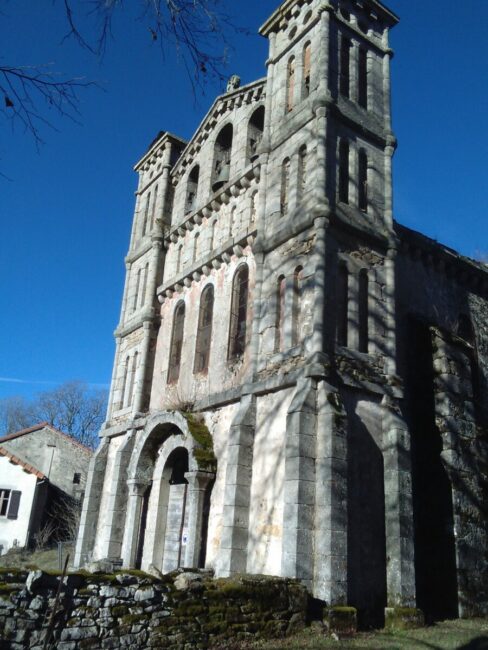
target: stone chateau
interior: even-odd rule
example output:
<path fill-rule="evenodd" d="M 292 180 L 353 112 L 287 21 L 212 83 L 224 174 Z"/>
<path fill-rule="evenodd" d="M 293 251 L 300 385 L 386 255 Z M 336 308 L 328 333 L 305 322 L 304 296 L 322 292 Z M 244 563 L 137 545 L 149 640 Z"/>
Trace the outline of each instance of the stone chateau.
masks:
<path fill-rule="evenodd" d="M 189 142 L 162 131 L 135 167 L 139 179 L 129 251 L 107 418 L 89 473 L 75 564 L 106 559 L 116 566 L 169 571 L 179 566 L 212 568 L 219 577 L 243 572 L 300 578 L 314 596 L 330 604 L 356 606 L 362 625 L 382 625 L 386 608 L 419 607 L 430 620 L 488 612 L 487 495 L 488 268 L 394 221 L 391 170 L 396 141 L 391 125 L 389 32 L 399 19 L 378 0 L 285 0 L 259 30 L 270 43 L 265 77 L 243 86 L 232 76 L 224 95 L 217 97 Z"/>

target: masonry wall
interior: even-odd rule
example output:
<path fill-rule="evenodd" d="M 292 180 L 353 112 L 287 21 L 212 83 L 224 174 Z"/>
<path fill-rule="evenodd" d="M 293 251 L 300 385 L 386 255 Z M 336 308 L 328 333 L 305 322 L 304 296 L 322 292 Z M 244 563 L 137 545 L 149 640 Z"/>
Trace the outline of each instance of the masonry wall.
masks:
<path fill-rule="evenodd" d="M 306 591 L 297 581 L 247 576 L 212 581 L 206 576 L 191 574 L 192 581 L 184 582 L 185 575 L 180 575 L 179 589 L 175 585 L 176 574 L 169 574 L 160 581 L 142 573 L 123 572 L 112 575 L 71 574 L 65 579 L 54 622 L 51 639 L 58 650 L 107 649 L 142 647 L 176 649 L 187 647 L 205 649 L 218 643 L 229 646 L 243 640 L 261 638 L 280 638 L 304 626 L 308 601 Z M 47 633 L 47 623 L 53 611 L 59 578 L 36 571 L 29 573 L 12 570 L 0 570 L 0 636 L 11 650 L 21 650 L 42 645 Z"/>

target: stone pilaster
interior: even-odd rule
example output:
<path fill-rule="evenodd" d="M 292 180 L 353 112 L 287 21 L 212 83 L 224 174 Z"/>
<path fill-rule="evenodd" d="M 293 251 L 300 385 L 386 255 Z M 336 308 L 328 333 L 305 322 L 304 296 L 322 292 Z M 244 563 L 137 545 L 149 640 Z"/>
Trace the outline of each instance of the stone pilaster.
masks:
<path fill-rule="evenodd" d="M 225 482 L 223 513 L 223 523 L 219 561 L 220 567 L 219 574 L 225 576 L 238 572 L 245 572 L 247 565 L 247 549 L 249 533 L 249 514 L 254 438 L 256 422 L 256 398 L 252 395 L 244 395 L 241 399 L 239 408 L 230 427 Z"/>
<path fill-rule="evenodd" d="M 315 493 L 315 469 L 314 465 L 316 414 L 316 390 L 312 378 L 298 380 L 295 395 L 289 408 L 286 421 L 285 465 L 284 480 L 283 548 L 282 555 L 281 572 L 283 576 L 301 579 L 310 589 L 313 579 L 313 568 L 312 559 Z"/>
<path fill-rule="evenodd" d="M 387 607 L 415 607 L 415 579 L 413 518 L 410 439 L 408 428 L 397 403 L 386 395 L 381 402 L 384 411 L 383 422 L 384 491 L 385 495 L 385 522 L 387 565 Z"/>
<path fill-rule="evenodd" d="M 128 492 L 124 534 L 122 546 L 122 559 L 124 568 L 133 568 L 135 564 L 139 538 L 140 526 L 144 495 L 148 485 L 147 480 L 136 479 L 127 479 Z"/>
<path fill-rule="evenodd" d="M 106 497 L 104 511 L 99 525 L 98 534 L 99 541 L 97 546 L 100 554 L 100 558 L 119 559 L 121 556 L 125 514 L 127 502 L 127 488 L 126 477 L 136 434 L 133 430 L 129 430 L 125 436 L 125 440 L 115 455 L 110 482 Z"/>
<path fill-rule="evenodd" d="M 206 491 L 209 484 L 215 477 L 214 473 L 201 471 L 191 471 L 184 474 L 188 482 L 187 503 L 186 507 L 188 512 L 188 538 L 185 549 L 184 562 L 184 567 L 193 567 L 195 568 L 199 566 L 202 544 L 202 536 L 204 505 Z"/>
<path fill-rule="evenodd" d="M 322 380 L 317 387 L 317 427 L 315 477 L 315 507 L 313 595 L 325 601 L 330 605 L 345 605 L 347 600 L 347 438 L 346 415 L 339 392 Z"/>
<path fill-rule="evenodd" d="M 99 517 L 99 508 L 103 487 L 109 443 L 108 438 L 103 438 L 98 447 L 90 462 L 77 540 L 73 565 L 77 568 L 81 567 L 90 560 L 94 545 Z"/>

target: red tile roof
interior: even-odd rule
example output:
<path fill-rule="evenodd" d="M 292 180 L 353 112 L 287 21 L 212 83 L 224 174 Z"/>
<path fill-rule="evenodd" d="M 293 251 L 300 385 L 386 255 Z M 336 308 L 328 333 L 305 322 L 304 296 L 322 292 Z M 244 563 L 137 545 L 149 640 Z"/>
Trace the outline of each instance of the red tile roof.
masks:
<path fill-rule="evenodd" d="M 79 442 L 71 436 L 61 431 L 45 421 L 28 428 L 0 437 L 0 444 L 34 432 L 47 428 L 66 439 L 74 445 L 86 453 L 91 454 L 93 453 L 91 449 Z"/>
<path fill-rule="evenodd" d="M 21 459 L 7 451 L 6 449 L 0 446 L 0 457 L 2 456 L 8 458 L 9 462 L 21 466 L 23 470 L 36 476 L 40 479 L 45 479 L 46 477 L 44 474 L 31 465 L 21 460 Z"/>

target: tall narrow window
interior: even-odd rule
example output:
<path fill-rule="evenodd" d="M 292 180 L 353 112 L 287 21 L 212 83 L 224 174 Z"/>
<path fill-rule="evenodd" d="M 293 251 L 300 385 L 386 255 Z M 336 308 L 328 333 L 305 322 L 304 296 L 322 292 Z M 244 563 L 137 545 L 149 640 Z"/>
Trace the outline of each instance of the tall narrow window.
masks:
<path fill-rule="evenodd" d="M 208 369 L 211 344 L 214 298 L 214 292 L 213 285 L 208 285 L 202 292 L 200 303 L 195 355 L 194 366 L 194 373 L 199 373 L 206 372 Z"/>
<path fill-rule="evenodd" d="M 351 40 L 342 35 L 340 51 L 340 71 L 339 90 L 342 95 L 349 98 L 350 94 L 350 56 Z"/>
<path fill-rule="evenodd" d="M 145 302 L 145 297 L 147 285 L 147 280 L 149 268 L 149 263 L 147 263 L 144 269 L 143 279 L 142 286 L 140 301 L 140 307 L 143 307 Z"/>
<path fill-rule="evenodd" d="M 212 191 L 215 192 L 222 188 L 229 180 L 230 176 L 230 167 L 233 136 L 233 128 L 232 124 L 227 124 L 220 131 L 216 139 L 214 147 L 214 157 L 212 175 Z"/>
<path fill-rule="evenodd" d="M 149 212 L 151 197 L 151 193 L 148 193 L 145 205 L 144 217 L 143 219 L 141 236 L 145 236 L 146 235 Z"/>
<path fill-rule="evenodd" d="M 295 80 L 295 58 L 293 57 L 288 61 L 287 70 L 287 75 L 286 98 L 286 108 L 287 112 L 292 111 L 294 106 Z"/>
<path fill-rule="evenodd" d="M 368 352 L 369 335 L 368 324 L 368 275 L 366 269 L 361 270 L 359 275 L 358 298 L 358 323 L 359 345 L 359 351 L 366 353 Z"/>
<path fill-rule="evenodd" d="M 176 254 L 176 273 L 179 273 L 181 268 L 182 256 L 182 244 L 181 244 L 177 247 Z"/>
<path fill-rule="evenodd" d="M 215 218 L 211 224 L 210 246 L 210 251 L 213 251 L 214 248 L 216 243 L 216 227 L 217 223 Z"/>
<path fill-rule="evenodd" d="M 169 362 L 167 379 L 167 383 L 176 383 L 179 377 L 184 331 L 185 307 L 185 303 L 181 300 L 177 305 L 174 313 Z"/>
<path fill-rule="evenodd" d="M 251 200 L 250 219 L 250 223 L 253 224 L 255 223 L 257 215 L 257 196 L 258 194 L 256 190 L 251 196 Z"/>
<path fill-rule="evenodd" d="M 348 271 L 345 265 L 341 264 L 338 270 L 337 293 L 337 343 L 342 346 L 347 346 L 348 342 Z"/>
<path fill-rule="evenodd" d="M 349 203 L 349 144 L 347 140 L 341 139 L 339 147 L 339 178 L 338 185 L 339 201 L 345 203 Z"/>
<path fill-rule="evenodd" d="M 360 149 L 358 157 L 358 205 L 360 210 L 367 213 L 368 207 L 368 186 L 367 179 L 368 161 L 366 152 L 362 149 Z"/>
<path fill-rule="evenodd" d="M 249 121 L 248 128 L 247 161 L 252 162 L 257 156 L 257 150 L 263 134 L 264 128 L 264 122 L 265 110 L 264 106 L 259 106 L 253 113 Z"/>
<path fill-rule="evenodd" d="M 194 211 L 196 207 L 197 194 L 198 190 L 199 176 L 199 166 L 195 165 L 189 174 L 187 183 L 187 187 L 185 209 L 185 213 L 190 213 Z"/>
<path fill-rule="evenodd" d="M 281 184 L 280 207 L 280 213 L 283 217 L 288 211 L 289 195 L 290 167 L 290 159 L 286 158 L 282 163 L 281 174 Z"/>
<path fill-rule="evenodd" d="M 228 359 L 234 359 L 243 355 L 245 349 L 246 341 L 247 308 L 248 298 L 248 288 L 249 272 L 247 264 L 243 264 L 238 269 L 234 277 L 232 292 L 231 308 L 230 329 Z"/>
<path fill-rule="evenodd" d="M 307 43 L 304 47 L 303 52 L 303 87 L 302 94 L 303 98 L 307 98 L 310 94 L 311 74 L 311 44 Z"/>
<path fill-rule="evenodd" d="M 154 195 L 152 208 L 152 212 L 151 221 L 152 227 L 154 226 L 156 217 L 157 202 L 158 198 L 158 185 L 156 185 L 154 191 Z"/>
<path fill-rule="evenodd" d="M 198 257 L 199 253 L 199 249 L 200 233 L 196 232 L 194 237 L 193 254 L 193 262 L 195 262 Z"/>
<path fill-rule="evenodd" d="M 228 237 L 232 237 L 234 230 L 236 226 L 236 206 L 233 206 L 229 214 L 229 224 Z"/>
<path fill-rule="evenodd" d="M 138 353 L 135 351 L 132 361 L 128 391 L 127 392 L 127 406 L 131 406 L 133 403 L 134 391 L 136 371 L 137 369 Z"/>
<path fill-rule="evenodd" d="M 128 374 L 129 370 L 130 358 L 131 357 L 127 356 L 123 368 L 123 374 L 122 381 L 121 394 L 119 406 L 120 409 L 124 408 L 125 405 L 126 391 Z"/>
<path fill-rule="evenodd" d="M 278 279 L 276 293 L 276 311 L 275 334 L 275 345 L 274 347 L 275 353 L 284 349 L 284 329 L 285 307 L 285 301 L 286 281 L 285 276 L 281 275 Z"/>
<path fill-rule="evenodd" d="M 305 194 L 307 179 L 307 149 L 304 144 L 299 150 L 298 163 L 298 199 L 303 201 Z"/>
<path fill-rule="evenodd" d="M 139 269 L 137 273 L 137 278 L 135 290 L 133 298 L 132 311 L 136 311 L 138 302 L 140 286 L 141 276 L 141 269 Z"/>
<path fill-rule="evenodd" d="M 360 106 L 367 109 L 368 105 L 368 81 L 367 58 L 367 52 L 362 46 L 359 50 L 358 71 L 358 102 Z"/>
<path fill-rule="evenodd" d="M 293 291 L 292 314 L 292 345 L 295 346 L 300 342 L 300 328 L 301 312 L 302 292 L 303 272 L 303 268 L 300 266 L 295 269 L 293 279 Z"/>

